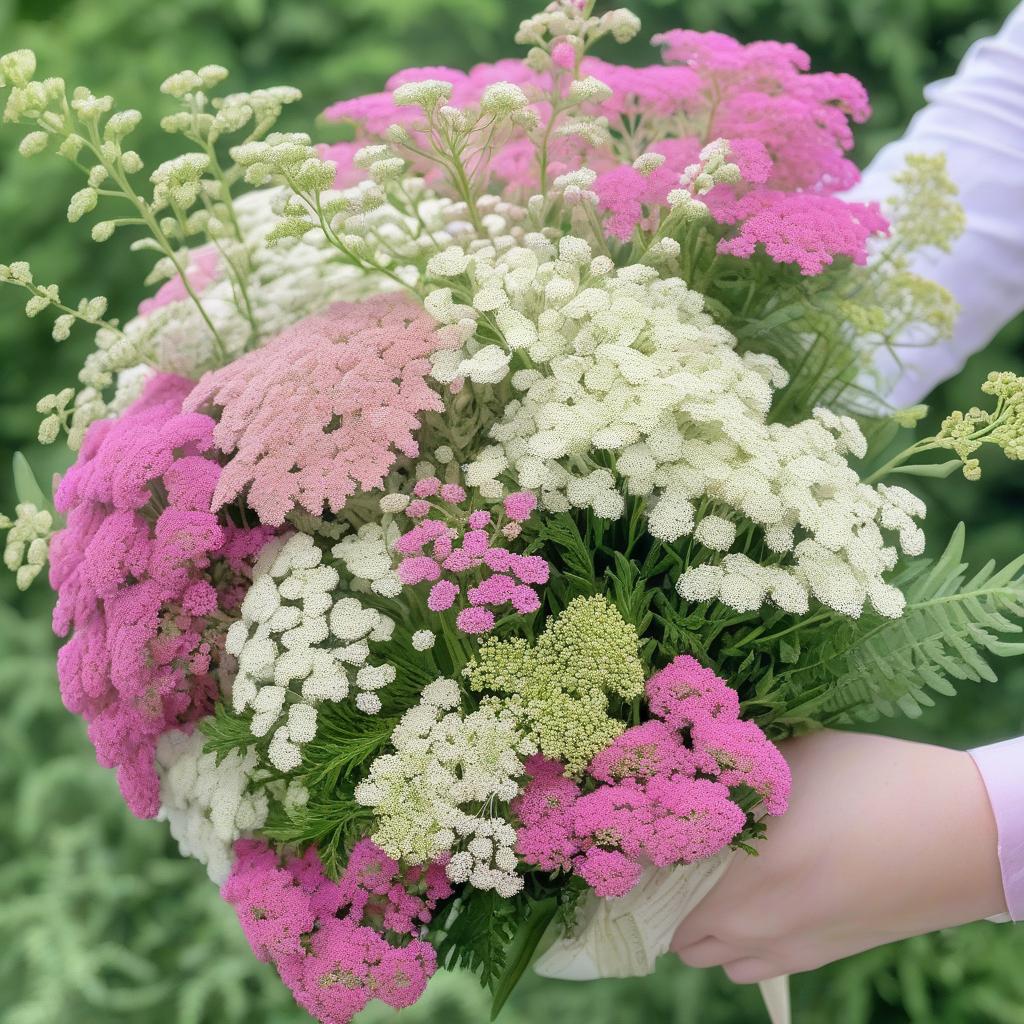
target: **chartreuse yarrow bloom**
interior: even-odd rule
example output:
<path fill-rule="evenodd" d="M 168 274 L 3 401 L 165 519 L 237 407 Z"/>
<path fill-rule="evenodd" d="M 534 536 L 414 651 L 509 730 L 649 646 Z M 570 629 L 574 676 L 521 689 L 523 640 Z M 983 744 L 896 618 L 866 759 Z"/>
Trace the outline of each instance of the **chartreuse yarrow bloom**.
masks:
<path fill-rule="evenodd" d="M 336 594 L 341 579 L 336 569 L 323 563 L 323 553 L 310 535 L 298 534 L 268 543 L 254 567 L 252 584 L 241 606 L 241 616 L 228 630 L 226 648 L 239 662 L 232 688 L 233 708 L 239 714 L 251 711 L 251 732 L 260 738 L 273 731 L 267 757 L 280 772 L 290 772 L 301 763 L 301 746 L 316 735 L 317 705 L 324 701 L 342 701 L 355 689 L 355 706 L 371 715 L 382 708 L 378 690 L 394 680 L 396 673 L 392 664 L 372 664 L 369 643 L 389 641 L 395 622 L 377 611 L 363 606 L 354 596 Z"/>
<path fill-rule="evenodd" d="M 636 630 L 605 597 L 574 597 L 561 613 L 552 619 L 533 647 L 521 638 L 485 641 L 465 673 L 473 689 L 488 694 L 483 704 L 497 708 L 511 707 L 522 714 L 522 726 L 544 755 L 564 762 L 570 774 L 579 775 L 593 756 L 620 734 L 625 724 L 609 712 L 610 696 L 628 703 L 643 692 L 644 670 L 637 653 L 639 640 Z"/>

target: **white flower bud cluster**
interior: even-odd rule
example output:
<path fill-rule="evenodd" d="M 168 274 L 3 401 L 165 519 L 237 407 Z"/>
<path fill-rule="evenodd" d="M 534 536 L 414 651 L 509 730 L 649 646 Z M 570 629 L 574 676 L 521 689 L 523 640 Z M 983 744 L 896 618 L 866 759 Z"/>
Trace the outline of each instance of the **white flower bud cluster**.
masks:
<path fill-rule="evenodd" d="M 218 762 L 216 753 L 203 753 L 205 737 L 196 729 L 189 734 L 174 729 L 160 736 L 156 753 L 156 767 L 160 782 L 160 803 L 159 820 L 166 820 L 183 856 L 192 856 L 206 866 L 210 879 L 220 886 L 228 878 L 233 858 L 232 846 L 243 834 L 257 830 L 265 824 L 268 812 L 268 798 L 262 788 L 253 785 L 253 775 L 256 768 L 256 753 L 251 749 L 244 757 L 237 751 L 231 751 Z"/>
<path fill-rule="evenodd" d="M 317 706 L 324 701 L 340 702 L 356 690 L 355 704 L 363 712 L 374 715 L 382 707 L 377 691 L 393 681 L 396 673 L 392 664 L 371 665 L 369 642 L 386 642 L 392 637 L 395 622 L 373 609 L 366 608 L 353 596 L 334 597 L 341 578 L 336 569 L 323 563 L 321 550 L 310 535 L 300 533 L 268 544 L 254 567 L 253 582 L 241 606 L 241 618 L 229 627 L 225 649 L 238 660 L 238 668 L 231 692 L 235 713 L 252 712 L 251 731 L 258 738 L 272 733 L 267 757 L 280 772 L 291 772 L 301 761 L 300 747 L 316 736 Z"/>
<path fill-rule="evenodd" d="M 626 495 L 647 496 L 650 534 L 668 543 L 695 530 L 697 503 L 710 498 L 718 515 L 703 524 L 697 539 L 712 553 L 728 551 L 740 526 L 761 529 L 770 552 L 766 567 L 739 556 L 694 568 L 680 582 L 680 593 L 692 600 L 718 599 L 747 610 L 770 600 L 789 610 L 805 609 L 810 595 L 837 611 L 858 616 L 866 599 L 882 614 L 898 614 L 898 593 L 881 579 L 896 564 L 897 550 L 886 543 L 881 530 L 894 530 L 907 553 L 919 549 L 923 537 L 912 520 L 899 518 L 880 490 L 863 484 L 845 455 L 863 456 L 866 444 L 855 421 L 820 409 L 812 419 L 790 426 L 766 422 L 775 390 L 788 382 L 784 369 L 769 355 L 736 353 L 734 338 L 705 312 L 703 295 L 643 264 L 616 269 L 603 257 L 594 257 L 588 242 L 568 235 L 556 243 L 532 234 L 522 244 L 501 249 L 483 244 L 461 258 L 445 252 L 432 264 L 435 278 L 450 270 L 454 288 L 438 288 L 428 296 L 427 307 L 440 322 L 459 331 L 465 342 L 435 355 L 432 374 L 443 383 L 462 376 L 480 383 L 497 383 L 509 377 L 515 396 L 491 431 L 492 442 L 465 469 L 467 484 L 486 488 L 510 470 L 523 488 L 539 491 L 543 505 L 554 512 L 585 507 L 608 519 L 622 515 Z M 513 371 L 519 349 L 528 354 L 530 369 Z M 472 297 L 471 304 L 454 302 L 454 291 Z M 483 325 L 487 341 L 477 341 L 476 330 Z M 615 473 L 603 466 L 613 456 Z"/>
<path fill-rule="evenodd" d="M 392 857 L 422 864 L 452 852 L 447 871 L 453 882 L 495 891 L 507 899 L 522 889 L 524 879 L 516 872 L 515 829 L 495 812 L 495 806 L 509 803 L 519 792 L 518 778 L 524 773 L 522 759 L 537 751 L 533 743 L 523 738 L 517 726 L 517 710 L 510 705 L 501 709 L 486 707 L 463 716 L 458 683 L 441 677 L 424 688 L 420 703 L 405 713 L 391 736 L 393 752 L 379 755 L 371 765 L 367 779 L 356 788 L 356 800 L 374 809 L 378 821 L 373 840 Z"/>
<path fill-rule="evenodd" d="M 205 309 L 232 357 L 276 336 L 282 329 L 335 301 L 354 301 L 382 288 L 379 282 L 356 268 L 339 262 L 337 251 L 320 232 L 310 232 L 302 238 L 285 239 L 273 247 L 266 246 L 266 237 L 278 222 L 281 193 L 277 188 L 252 191 L 234 200 L 235 213 L 245 241 L 240 245 L 225 240 L 221 245 L 237 267 L 249 267 L 247 287 L 252 316 L 238 302 L 237 291 L 221 265 L 214 280 L 200 295 Z M 191 299 L 182 299 L 128 321 L 123 327 L 124 337 L 102 332 L 97 337 L 97 349 L 88 356 L 80 379 L 98 389 L 109 388 L 119 374 L 142 363 L 144 353 L 149 364 L 160 371 L 196 377 L 211 361 L 215 344 L 209 327 Z M 259 338 L 253 338 L 253 321 L 259 327 Z"/>
<path fill-rule="evenodd" d="M 332 555 L 343 563 L 348 573 L 358 583 L 368 584 L 369 589 L 382 597 L 393 598 L 398 596 L 402 589 L 391 552 L 393 544 L 399 534 L 398 528 L 393 524 L 386 528 L 379 523 L 369 523 L 360 527 L 358 531 L 343 538 L 332 550 Z"/>
<path fill-rule="evenodd" d="M 540 47 L 547 46 L 565 37 L 580 39 L 587 49 L 598 39 L 610 34 L 617 43 L 623 44 L 629 42 L 639 33 L 641 26 L 640 19 L 625 7 L 609 11 L 600 16 L 585 16 L 581 5 L 573 0 L 554 0 L 542 11 L 521 22 L 515 38 L 516 43 Z"/>
<path fill-rule="evenodd" d="M 11 520 L 6 516 L 0 514 L 0 530 L 8 530 L 2 561 L 6 568 L 15 574 L 16 584 L 19 590 L 26 590 L 45 565 L 48 557 L 49 540 L 53 532 L 53 519 L 50 512 L 27 502 L 18 504 L 15 509 L 15 520 Z"/>

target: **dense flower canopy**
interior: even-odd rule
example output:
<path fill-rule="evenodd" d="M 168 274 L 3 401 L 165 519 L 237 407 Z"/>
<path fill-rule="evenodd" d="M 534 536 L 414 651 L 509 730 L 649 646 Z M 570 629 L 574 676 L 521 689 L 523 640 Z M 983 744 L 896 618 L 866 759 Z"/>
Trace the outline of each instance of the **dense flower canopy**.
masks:
<path fill-rule="evenodd" d="M 662 61 L 632 68 L 595 56 L 596 44 L 634 40 L 641 22 L 625 8 L 596 13 L 590 0 L 554 0 L 518 27 L 523 61 L 399 70 L 382 92 L 333 104 L 326 119 L 351 124 L 346 141 L 317 145 L 305 132 L 273 130 L 298 91 L 284 87 L 214 95 L 228 72 L 214 64 L 170 75 L 161 90 L 178 105 L 160 124 L 188 145 L 150 170 L 127 140 L 143 115 L 55 77 L 37 80 L 30 50 L 0 56 L 6 118 L 28 127 L 20 151 L 96 161 L 67 207 L 73 224 L 115 198 L 128 207 L 91 227 L 96 241 L 139 230 L 138 251 L 158 253 L 137 316 L 109 316 L 104 296 L 68 300 L 23 262 L 0 264 L 0 285 L 26 290 L 28 316 L 52 315 L 54 339 L 94 332 L 77 383 L 39 400 L 41 442 L 64 436 L 78 457 L 51 500 L 19 455 L 15 517 L 0 516 L 5 562 L 25 588 L 51 557 L 61 690 L 137 815 L 165 820 L 182 853 L 200 860 L 233 908 L 256 957 L 273 965 L 299 1005 L 324 1024 L 345 1024 L 375 997 L 397 1010 L 416 1001 L 437 965 L 472 968 L 501 1004 L 552 920 L 589 944 L 617 911 L 593 913 L 597 900 L 629 897 L 630 964 L 602 930 L 596 961 L 624 970 L 665 950 L 641 909 L 665 881 L 696 877 L 766 839 L 789 801 L 790 769 L 770 737 L 928 705 L 956 679 L 994 677 L 984 655 L 1004 653 L 1024 606 L 1018 565 L 966 577 L 960 534 L 932 565 L 922 564 L 924 503 L 889 474 L 978 475 L 983 445 L 1024 455 L 1024 383 L 1013 374 L 993 374 L 983 387 L 995 408 L 957 413 L 892 459 L 880 450 L 924 413 L 882 409 L 867 367 L 906 332 L 939 339 L 954 323 L 953 297 L 912 272 L 916 252 L 949 248 L 964 222 L 940 154 L 909 159 L 886 210 L 841 196 L 857 179 L 851 127 L 870 113 L 864 89 L 848 75 L 816 72 L 796 46 L 680 30 L 656 38 Z M 916 455 L 949 450 L 951 464 L 915 463 Z"/>

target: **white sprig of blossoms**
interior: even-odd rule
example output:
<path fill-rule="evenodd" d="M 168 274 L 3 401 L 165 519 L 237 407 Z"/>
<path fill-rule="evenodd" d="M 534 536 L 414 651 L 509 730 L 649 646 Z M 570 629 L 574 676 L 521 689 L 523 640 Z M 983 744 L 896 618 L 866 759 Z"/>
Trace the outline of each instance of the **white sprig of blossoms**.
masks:
<path fill-rule="evenodd" d="M 431 290 L 425 307 L 461 345 L 436 353 L 432 373 L 444 384 L 462 377 L 486 386 L 509 380 L 515 395 L 490 431 L 492 440 L 466 468 L 466 483 L 480 487 L 511 471 L 522 487 L 539 491 L 544 507 L 555 512 L 587 507 L 602 519 L 622 516 L 627 495 L 647 498 L 649 533 L 667 543 L 693 533 L 702 514 L 714 515 L 697 536 L 713 558 L 691 568 L 679 582 L 680 595 L 692 601 L 719 600 L 746 612 L 769 601 L 792 613 L 806 612 L 810 595 L 831 609 L 856 617 L 867 600 L 882 615 L 899 616 L 903 597 L 882 579 L 898 558 L 881 531 L 893 529 L 906 553 L 919 553 L 924 535 L 912 521 L 924 507 L 897 515 L 884 492 L 863 483 L 846 456 L 863 457 L 867 444 L 854 419 L 821 409 L 811 419 L 791 425 L 767 422 L 775 390 L 787 384 L 787 374 L 772 356 L 735 351 L 735 339 L 704 310 L 704 297 L 676 278 L 662 279 L 656 269 L 639 264 L 619 269 L 582 239 L 566 235 L 555 244 L 537 233 L 504 250 L 483 244 L 468 252 L 447 251 L 430 261 L 428 273 L 452 283 Z M 741 526 L 761 530 L 766 551 L 762 558 L 727 553 Z"/>
<path fill-rule="evenodd" d="M 172 729 L 161 736 L 156 749 L 156 767 L 160 782 L 160 820 L 166 820 L 183 856 L 194 857 L 206 866 L 210 879 L 219 885 L 227 879 L 233 861 L 232 846 L 242 835 L 262 828 L 268 815 L 268 797 L 262 787 L 252 785 L 257 756 L 252 748 L 244 756 L 238 751 L 230 751 L 218 762 L 216 753 L 203 753 L 205 736 L 196 728 L 191 734 Z"/>
<path fill-rule="evenodd" d="M 405 713 L 391 736 L 392 753 L 380 754 L 371 764 L 367 779 L 355 788 L 357 802 L 373 808 L 378 822 L 372 839 L 392 857 L 422 864 L 451 852 L 447 868 L 449 879 L 510 898 L 523 888 L 523 878 L 516 872 L 515 831 L 500 812 L 519 792 L 518 778 L 523 774 L 523 758 L 537 751 L 534 742 L 524 739 L 516 723 L 519 717 L 514 707 L 485 707 L 463 716 L 458 683 L 441 677 L 424 688 L 420 703 Z"/>
<path fill-rule="evenodd" d="M 388 527 L 378 523 L 366 523 L 354 533 L 343 538 L 332 549 L 332 556 L 343 563 L 348 573 L 353 579 L 353 590 L 361 585 L 386 598 L 396 598 L 403 588 L 395 567 L 392 545 L 399 535 L 398 527 L 392 523 Z M 404 497 L 399 494 L 386 497 Z M 393 511 L 400 511 L 396 506 Z"/>
<path fill-rule="evenodd" d="M 394 665 L 372 663 L 369 642 L 387 642 L 393 634 L 394 621 L 349 595 L 335 597 L 340 580 L 338 571 L 323 562 L 323 552 L 310 535 L 298 534 L 271 542 L 262 552 L 253 570 L 253 582 L 241 606 L 241 616 L 228 630 L 225 649 L 238 660 L 238 670 L 232 686 L 232 704 L 237 714 L 252 710 L 251 732 L 259 738 L 273 731 L 267 756 L 280 772 L 293 771 L 301 761 L 300 747 L 315 737 L 318 705 L 325 701 L 340 702 L 355 691 L 355 705 L 366 714 L 376 714 L 382 706 L 378 691 L 396 678 Z"/>
<path fill-rule="evenodd" d="M 54 524 L 52 513 L 29 502 L 23 502 L 16 505 L 14 521 L 0 513 L 0 530 L 8 530 L 3 555 L 5 568 L 14 573 L 18 589 L 26 590 L 46 564 Z"/>

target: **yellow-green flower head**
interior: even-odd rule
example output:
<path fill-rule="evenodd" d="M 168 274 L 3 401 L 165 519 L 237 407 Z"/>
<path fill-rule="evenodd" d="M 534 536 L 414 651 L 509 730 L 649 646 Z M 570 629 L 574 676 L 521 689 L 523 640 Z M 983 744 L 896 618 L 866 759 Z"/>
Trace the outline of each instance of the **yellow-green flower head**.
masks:
<path fill-rule="evenodd" d="M 533 648 L 520 638 L 486 641 L 466 673 L 473 689 L 519 699 L 524 709 L 525 727 L 545 755 L 564 761 L 570 773 L 580 773 L 592 757 L 620 733 L 624 725 L 609 714 L 609 695 L 629 701 L 643 693 L 644 670 L 637 653 L 639 641 L 635 626 L 626 622 L 616 608 L 604 597 L 576 597 L 547 627 Z M 501 698 L 487 703 L 501 704 Z"/>

